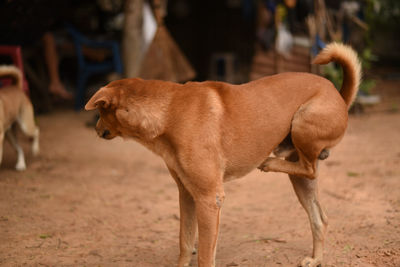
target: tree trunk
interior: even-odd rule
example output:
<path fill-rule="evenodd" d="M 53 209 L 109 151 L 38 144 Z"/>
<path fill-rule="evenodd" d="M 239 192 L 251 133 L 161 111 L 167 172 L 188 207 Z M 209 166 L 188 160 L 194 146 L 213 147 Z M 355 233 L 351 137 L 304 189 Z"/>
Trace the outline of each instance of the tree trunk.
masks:
<path fill-rule="evenodd" d="M 143 17 L 142 13 L 143 9 L 143 0 L 127 0 L 125 4 L 125 22 L 124 27 L 122 48 L 123 60 L 124 64 L 125 76 L 129 78 L 133 77 L 137 77 L 139 75 L 143 54 L 142 25 Z"/>

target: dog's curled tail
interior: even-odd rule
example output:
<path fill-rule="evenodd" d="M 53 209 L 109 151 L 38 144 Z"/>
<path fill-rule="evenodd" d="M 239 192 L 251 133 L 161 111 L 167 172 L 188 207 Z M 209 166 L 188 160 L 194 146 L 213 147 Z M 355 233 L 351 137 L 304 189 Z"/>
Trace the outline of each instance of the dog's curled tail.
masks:
<path fill-rule="evenodd" d="M 0 77 L 4 77 L 11 78 L 13 81 L 13 85 L 14 83 L 17 87 L 22 89 L 22 74 L 20 70 L 16 67 L 11 65 L 0 65 Z"/>
<path fill-rule="evenodd" d="M 349 108 L 353 102 L 356 96 L 361 80 L 361 65 L 358 58 L 357 53 L 350 47 L 343 44 L 337 43 L 331 43 L 326 46 L 316 57 L 313 61 L 313 64 L 326 64 L 333 61 L 338 63 L 342 66 L 344 75 L 343 83 L 340 92 L 345 102 Z"/>

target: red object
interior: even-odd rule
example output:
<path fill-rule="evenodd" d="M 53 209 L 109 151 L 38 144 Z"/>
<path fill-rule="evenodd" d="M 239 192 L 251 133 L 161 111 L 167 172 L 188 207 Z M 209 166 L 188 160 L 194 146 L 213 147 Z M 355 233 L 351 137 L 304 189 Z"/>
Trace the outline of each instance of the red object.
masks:
<path fill-rule="evenodd" d="M 22 58 L 21 46 L 10 46 L 0 45 L 0 55 L 6 55 L 10 56 L 15 66 L 19 68 L 22 73 L 23 81 L 23 90 L 28 94 L 29 94 L 29 90 L 28 83 L 25 77 L 24 72 Z"/>

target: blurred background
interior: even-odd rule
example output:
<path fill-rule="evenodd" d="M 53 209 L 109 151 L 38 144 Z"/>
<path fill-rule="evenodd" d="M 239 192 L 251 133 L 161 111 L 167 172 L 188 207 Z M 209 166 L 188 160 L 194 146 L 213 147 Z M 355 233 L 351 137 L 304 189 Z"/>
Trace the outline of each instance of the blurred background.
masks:
<path fill-rule="evenodd" d="M 138 77 L 179 82 L 213 80 L 239 84 L 277 73 L 292 71 L 310 72 L 328 78 L 340 89 L 343 73 L 338 65 L 315 66 L 311 64 L 313 57 L 329 43 L 334 41 L 349 44 L 358 52 L 363 68 L 363 79 L 357 99 L 352 107 L 347 134 L 326 162 L 321 163 L 321 197 L 331 218 L 326 251 L 326 266 L 400 266 L 400 112 L 400 0 L 167 0 L 1 0 L 0 5 L 0 64 L 16 65 L 23 73 L 25 91 L 32 101 L 41 133 L 41 156 L 29 156 L 29 139 L 23 144 L 27 160 L 27 171 L 15 172 L 16 153 L 6 143 L 0 172 L 0 265 L 7 266 L 174 266 L 178 255 L 179 212 L 176 188 L 161 160 L 137 144 L 116 139 L 108 142 L 98 139 L 93 129 L 97 114 L 82 111 L 84 104 L 99 88 L 116 79 Z M 253 173 L 249 177 L 226 185 L 227 195 L 217 256 L 217 266 L 294 266 L 297 260 L 311 253 L 311 237 L 306 216 L 298 203 L 285 175 Z M 8 79 L 0 79 L 0 87 L 9 85 Z"/>
<path fill-rule="evenodd" d="M 370 97 L 376 87 L 377 69 L 384 72 L 380 77 L 398 79 L 395 69 L 400 59 L 398 29 L 400 19 L 398 2 L 389 0 L 337 1 L 324 1 L 304 0 L 298 1 L 254 0 L 198 1 L 172 0 L 140 1 L 122 0 L 74 1 L 17 0 L 1 2 L 1 36 L 0 63 L 16 64 L 16 53 L 9 47 L 20 48 L 21 63 L 29 92 L 37 112 L 50 112 L 54 107 L 54 100 L 66 100 L 78 110 L 94 91 L 111 80 L 127 77 L 138 77 L 185 82 L 191 80 L 219 80 L 239 84 L 268 75 L 288 71 L 306 71 L 323 75 L 330 79 L 338 86 L 341 81 L 341 73 L 337 66 L 311 66 L 310 61 L 328 42 L 335 41 L 348 43 L 357 50 L 363 63 L 365 75 L 360 94 Z M 367 99 L 360 97 L 358 102 L 379 102 L 379 91 L 376 96 Z"/>

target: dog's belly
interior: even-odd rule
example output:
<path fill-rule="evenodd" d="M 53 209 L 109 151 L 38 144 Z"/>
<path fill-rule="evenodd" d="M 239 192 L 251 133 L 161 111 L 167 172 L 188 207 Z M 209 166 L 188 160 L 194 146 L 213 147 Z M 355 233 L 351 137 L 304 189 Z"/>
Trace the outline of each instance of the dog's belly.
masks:
<path fill-rule="evenodd" d="M 267 144 L 254 144 L 250 146 L 247 146 L 239 150 L 234 148 L 229 150 L 232 152 L 226 158 L 226 162 L 224 176 L 224 182 L 240 178 L 244 176 L 249 173 L 256 168 L 262 163 L 264 162 L 266 158 L 270 155 L 273 150 L 278 144 L 275 144 L 275 142 L 271 142 Z"/>
<path fill-rule="evenodd" d="M 267 155 L 264 157 L 258 158 L 258 159 L 251 162 L 246 161 L 238 164 L 228 164 L 231 166 L 226 166 L 225 172 L 224 175 L 224 182 L 225 182 L 237 179 L 242 177 L 246 175 L 252 171 L 265 161 L 269 154 L 265 154 Z"/>
<path fill-rule="evenodd" d="M 224 181 L 232 180 L 244 176 L 263 163 L 272 152 L 285 138 L 290 131 L 291 124 L 292 112 L 288 113 L 279 113 L 273 118 L 267 115 L 263 117 L 258 117 L 252 114 L 238 123 L 234 123 L 231 119 L 232 124 L 224 124 L 227 125 L 240 125 L 235 127 L 225 126 L 222 135 L 222 147 L 225 160 L 225 164 Z"/>
<path fill-rule="evenodd" d="M 231 168 L 227 169 L 224 175 L 223 181 L 226 182 L 240 178 L 246 175 L 259 166 L 262 162 L 259 162 L 261 163 L 257 165 L 247 166 L 238 166 Z"/>

